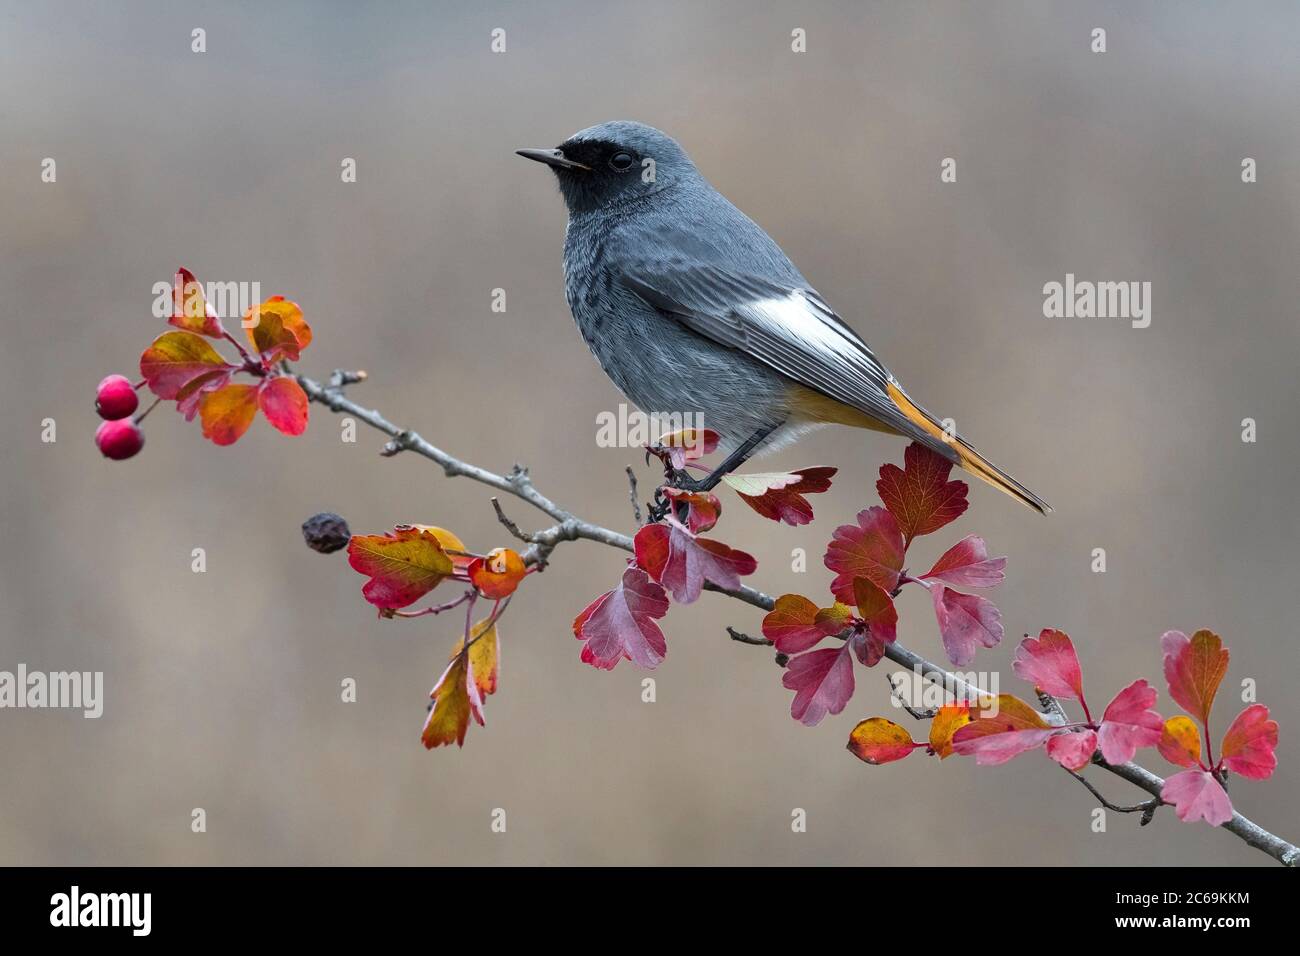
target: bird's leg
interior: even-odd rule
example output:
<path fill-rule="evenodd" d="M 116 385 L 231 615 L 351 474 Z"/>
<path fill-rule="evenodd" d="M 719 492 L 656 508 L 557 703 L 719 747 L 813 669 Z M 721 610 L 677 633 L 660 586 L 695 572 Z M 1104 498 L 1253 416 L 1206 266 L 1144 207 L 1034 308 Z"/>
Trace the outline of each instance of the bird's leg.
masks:
<path fill-rule="evenodd" d="M 735 450 L 715 469 L 703 479 L 693 479 L 683 471 L 678 473 L 671 481 L 671 485 L 678 489 L 693 492 L 706 492 L 712 490 L 723 477 L 742 465 L 763 441 L 784 422 L 782 421 L 761 428 Z"/>

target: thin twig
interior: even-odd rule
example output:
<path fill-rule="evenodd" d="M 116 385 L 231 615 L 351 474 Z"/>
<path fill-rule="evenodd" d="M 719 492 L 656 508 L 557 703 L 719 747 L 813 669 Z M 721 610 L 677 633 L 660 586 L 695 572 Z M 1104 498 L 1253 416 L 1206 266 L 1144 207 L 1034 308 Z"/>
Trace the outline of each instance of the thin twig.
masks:
<path fill-rule="evenodd" d="M 1162 801 L 1157 797 L 1139 804 L 1128 806 L 1116 805 L 1105 798 L 1096 787 L 1081 774 L 1068 768 L 1062 768 L 1086 787 L 1105 809 L 1122 813 L 1142 812 L 1145 816 L 1161 805 Z"/>
<path fill-rule="evenodd" d="M 627 466 L 625 470 L 629 481 L 630 492 L 629 493 L 631 503 L 633 510 L 635 524 L 639 527 L 642 523 L 642 514 L 638 498 L 638 490 L 637 479 L 634 471 L 631 466 Z"/>
<path fill-rule="evenodd" d="M 526 565 L 543 567 L 555 547 L 562 541 L 589 540 L 628 552 L 634 551 L 631 537 L 577 518 L 536 490 L 526 469 L 516 465 L 508 475 L 501 475 L 457 459 L 409 430 L 398 427 L 376 411 L 359 406 L 344 395 L 344 385 L 365 379 L 364 373 L 336 372 L 327 387 L 302 374 L 295 377 L 310 399 L 336 412 L 348 414 L 391 437 L 381 453 L 391 455 L 410 450 L 438 464 L 448 477 L 466 477 L 515 496 L 548 515 L 557 523 L 532 535 L 533 544 L 521 555 Z M 885 657 L 943 685 L 951 694 L 972 701 L 989 696 L 985 691 L 895 642 L 886 645 Z M 1222 828 L 1287 866 L 1300 865 L 1300 848 L 1254 823 L 1237 811 Z M 1144 790 L 1159 801 L 1164 779 L 1132 762 L 1116 766 L 1102 762 L 1098 766 Z M 744 585 L 732 590 L 705 583 L 705 589 L 731 597 L 767 612 L 776 604 L 771 596 Z"/>
<path fill-rule="evenodd" d="M 887 682 L 890 689 L 890 698 L 894 701 L 911 716 L 915 719 L 920 720 L 933 719 L 939 712 L 937 708 L 917 709 L 902 697 L 900 691 L 895 685 L 891 675 L 885 674 Z"/>
<path fill-rule="evenodd" d="M 727 626 L 726 630 L 731 639 L 740 643 L 758 646 L 770 646 L 774 643 L 765 637 L 761 638 L 756 638 L 737 630 L 731 626 Z"/>

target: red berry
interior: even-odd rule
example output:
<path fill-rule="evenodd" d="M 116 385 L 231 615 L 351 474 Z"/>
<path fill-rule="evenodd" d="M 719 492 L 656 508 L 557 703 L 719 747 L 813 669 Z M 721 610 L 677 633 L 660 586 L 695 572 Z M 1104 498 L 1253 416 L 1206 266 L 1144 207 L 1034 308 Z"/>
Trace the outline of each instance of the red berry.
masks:
<path fill-rule="evenodd" d="M 102 422 L 97 431 L 95 437 L 96 445 L 105 457 L 115 460 L 127 459 L 139 452 L 145 442 L 143 432 L 133 420 L 128 418 Z"/>
<path fill-rule="evenodd" d="M 138 406 L 138 397 L 132 384 L 125 376 L 113 374 L 104 378 L 98 386 L 96 397 L 96 410 L 101 417 L 107 420 L 116 420 L 125 418 L 133 414 Z"/>

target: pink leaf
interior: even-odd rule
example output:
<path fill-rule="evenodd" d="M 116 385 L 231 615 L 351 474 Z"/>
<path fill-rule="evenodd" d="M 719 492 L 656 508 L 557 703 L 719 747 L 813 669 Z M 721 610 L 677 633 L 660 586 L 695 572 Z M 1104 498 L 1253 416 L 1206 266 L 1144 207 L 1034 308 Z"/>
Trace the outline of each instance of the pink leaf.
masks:
<path fill-rule="evenodd" d="M 1157 692 L 1144 680 L 1139 679 L 1118 693 L 1105 710 L 1098 733 L 1099 745 L 1106 762 L 1116 765 L 1132 760 L 1137 748 L 1159 745 L 1164 728 L 1164 721 L 1158 713 L 1150 709 L 1157 699 Z"/>
<path fill-rule="evenodd" d="M 1078 771 L 1089 763 L 1097 747 L 1097 734 L 1090 729 L 1079 732 L 1068 732 L 1055 734 L 1047 742 L 1046 749 L 1048 756 L 1069 770 Z"/>
<path fill-rule="evenodd" d="M 637 563 L 673 594 L 673 599 L 683 604 L 691 603 L 698 598 L 706 581 L 720 587 L 734 590 L 740 587 L 740 577 L 755 572 L 757 564 L 752 556 L 715 540 L 693 535 L 676 523 L 669 525 L 652 525 L 641 528 L 635 539 Z"/>
<path fill-rule="evenodd" d="M 955 586 L 981 588 L 992 588 L 1004 582 L 1006 557 L 988 559 L 985 541 L 977 535 L 969 535 L 947 551 L 923 577 L 927 579 L 938 579 Z"/>
<path fill-rule="evenodd" d="M 815 650 L 791 658 L 783 678 L 783 687 L 797 691 L 791 707 L 791 716 L 808 726 L 815 726 L 828 714 L 838 714 L 843 710 L 854 691 L 854 676 L 849 647 L 845 646 Z"/>
<path fill-rule="evenodd" d="M 1219 782 L 1207 771 L 1197 768 L 1184 771 L 1167 778 L 1161 792 L 1161 800 L 1174 806 L 1179 819 L 1186 823 L 1201 819 L 1214 826 L 1219 826 L 1230 821 L 1233 816 L 1233 808 L 1228 795 Z"/>
<path fill-rule="evenodd" d="M 630 565 L 624 572 L 618 587 L 596 599 L 578 616 L 573 625 L 575 636 L 585 642 L 580 659 L 601 669 L 612 669 L 621 658 L 626 658 L 643 667 L 654 669 L 666 656 L 666 641 L 654 619 L 661 618 L 666 614 L 669 604 L 663 588 L 649 579 L 648 575 L 639 568 Z"/>
<path fill-rule="evenodd" d="M 272 426 L 283 433 L 292 436 L 300 435 L 305 431 L 308 421 L 308 399 L 305 392 L 294 378 L 287 376 L 278 376 L 262 380 L 258 395 L 259 406 Z"/>
<path fill-rule="evenodd" d="M 1006 762 L 1018 755 L 1041 745 L 1060 730 L 1051 726 L 1028 704 L 1012 695 L 1000 694 L 994 703 L 981 709 L 972 722 L 958 728 L 952 738 L 952 751 L 960 755 L 975 756 L 978 765 L 998 765 Z"/>
<path fill-rule="evenodd" d="M 937 584 L 931 589 L 936 617 L 945 649 L 951 662 L 959 666 L 969 664 L 975 657 L 977 646 L 992 647 L 1001 641 L 1003 634 L 1000 611 L 989 601 L 979 596 L 967 594 Z"/>
<path fill-rule="evenodd" d="M 1076 652 L 1068 635 L 1061 631 L 1052 629 L 1044 629 L 1038 638 L 1025 638 L 1017 648 L 1013 663 L 1013 669 L 1017 676 L 1052 696 L 1067 699 L 1079 699 L 1083 697 L 1081 668 Z"/>
<path fill-rule="evenodd" d="M 1164 673 L 1172 698 L 1203 725 L 1207 724 L 1215 695 L 1228 667 L 1230 653 L 1223 647 L 1220 637 L 1206 629 L 1196 631 L 1189 639 L 1184 633 L 1177 631 L 1166 632 L 1161 639 L 1164 661 Z"/>
<path fill-rule="evenodd" d="M 850 605 L 854 604 L 853 581 L 855 577 L 865 577 L 889 593 L 897 587 L 904 556 L 903 536 L 893 515 L 882 507 L 873 507 L 859 512 L 856 525 L 843 525 L 836 528 L 824 559 L 826 567 L 837 574 L 831 585 L 831 589 L 837 600 Z"/>
<path fill-rule="evenodd" d="M 1278 741 L 1278 724 L 1269 718 L 1269 711 L 1264 705 L 1253 704 L 1242 711 L 1229 727 L 1223 738 L 1221 750 L 1224 765 L 1234 772 L 1251 779 L 1267 779 L 1278 765 L 1275 751 Z"/>

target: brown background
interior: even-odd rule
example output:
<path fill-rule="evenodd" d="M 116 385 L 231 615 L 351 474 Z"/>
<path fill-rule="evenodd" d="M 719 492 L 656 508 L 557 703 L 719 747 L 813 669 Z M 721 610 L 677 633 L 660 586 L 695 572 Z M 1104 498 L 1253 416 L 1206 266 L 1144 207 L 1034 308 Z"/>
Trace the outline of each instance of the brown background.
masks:
<path fill-rule="evenodd" d="M 671 131 L 718 186 L 768 230 L 913 391 L 1059 509 L 1043 520 L 981 486 L 960 523 L 918 546 L 918 563 L 974 530 L 1011 561 L 999 594 L 1009 640 L 976 662 L 1016 690 L 1008 665 L 1017 635 L 1055 625 L 1075 635 L 1097 706 L 1138 675 L 1160 684 L 1158 637 L 1165 628 L 1218 628 L 1234 653 L 1216 729 L 1239 709 L 1235 682 L 1251 676 L 1284 728 L 1277 776 L 1232 787 L 1240 810 L 1295 838 L 1300 708 L 1295 691 L 1297 323 L 1295 277 L 1300 191 L 1296 6 L 1179 4 L 620 3 L 443 5 L 5 4 L 0 9 L 0 280 L 3 292 L 0 668 L 104 670 L 106 713 L 0 711 L 0 863 L 141 863 L 1258 863 L 1265 859 L 1232 837 L 1161 814 L 1147 830 L 1112 815 L 1108 834 L 1090 832 L 1091 797 L 1045 759 L 1028 757 L 1000 770 L 922 759 L 875 770 L 842 749 L 855 720 L 887 709 L 883 672 L 863 672 L 849 709 L 812 730 L 794 723 L 770 653 L 727 641 L 724 625 L 757 630 L 759 614 L 713 595 L 670 613 L 656 704 L 640 703 L 640 671 L 582 666 L 569 624 L 577 610 L 616 579 L 622 556 L 591 544 L 566 545 L 507 615 L 501 689 L 463 750 L 425 752 L 418 741 L 426 694 L 456 635 L 454 621 L 377 622 L 344 559 L 305 552 L 297 524 L 317 509 L 339 510 L 362 532 L 413 521 L 452 525 L 474 548 L 506 543 L 481 486 L 443 477 L 419 458 L 379 459 L 373 432 L 342 445 L 338 420 L 315 407 L 309 433 L 291 441 L 259 421 L 234 449 L 216 449 L 166 408 L 154 413 L 138 460 L 109 464 L 92 447 L 94 383 L 132 365 L 162 324 L 150 316 L 151 286 L 183 263 L 208 280 L 257 280 L 300 301 L 317 335 L 302 368 L 366 367 L 373 379 L 352 393 L 451 451 L 493 469 L 528 462 L 543 490 L 594 520 L 631 530 L 622 470 L 635 453 L 594 447 L 595 416 L 620 402 L 578 339 L 561 294 L 562 210 L 549 173 L 512 155 L 608 118 L 637 118 Z M 822 588 L 821 552 L 833 526 L 874 500 L 875 469 L 903 449 L 885 436 L 834 430 L 769 460 L 773 467 L 832 463 L 842 471 L 812 530 L 774 526 L 730 501 L 719 532 L 760 559 L 753 583 L 771 593 Z M 1065 277 L 1153 282 L 1154 323 L 1043 318 L 1041 287 Z M 903 597 L 901 640 L 934 658 L 941 652 L 923 597 Z M 1091 27 L 1108 28 L 1110 53 L 1089 53 Z M 809 574 L 789 573 L 791 548 L 809 550 Z M 1258 159 L 1260 182 L 1240 183 L 1241 157 Z M 958 183 L 938 182 L 942 157 L 958 158 Z M 339 183 L 341 158 L 358 160 L 359 183 Z M 507 29 L 508 53 L 489 53 L 489 30 Z M 208 833 L 190 833 L 190 808 L 207 809 Z M 1239 441 L 1243 417 L 1259 420 L 1258 444 Z M 1108 549 L 1108 574 L 1088 570 L 1093 547 Z M 359 702 L 339 702 L 341 678 L 358 680 Z M 508 810 L 508 834 L 489 832 L 492 808 Z M 808 810 L 808 833 L 790 833 L 791 808 Z M 39 182 L 44 156 L 58 160 L 58 184 Z M 792 28 L 807 29 L 808 53 L 789 52 Z M 208 573 L 190 572 L 191 548 L 207 549 Z M 189 52 L 193 27 L 207 29 L 208 53 Z M 57 444 L 38 441 L 44 417 L 58 420 Z M 508 290 L 508 313 L 489 311 L 492 288 Z M 1100 783 L 1118 801 L 1135 795 L 1109 777 Z"/>

